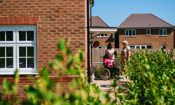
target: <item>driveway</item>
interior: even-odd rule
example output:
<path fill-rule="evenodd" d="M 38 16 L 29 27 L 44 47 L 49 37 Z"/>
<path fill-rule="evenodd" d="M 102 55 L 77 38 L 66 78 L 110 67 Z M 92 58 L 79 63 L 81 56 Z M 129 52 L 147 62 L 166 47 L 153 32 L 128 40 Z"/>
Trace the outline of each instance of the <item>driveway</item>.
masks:
<path fill-rule="evenodd" d="M 114 90 L 112 86 L 113 79 L 109 79 L 111 80 L 96 80 L 92 83 L 95 83 L 98 87 L 99 85 L 99 89 L 103 92 L 107 92 L 110 91 L 110 94 L 111 98 L 114 98 Z M 117 85 L 116 89 L 118 89 L 120 85 L 120 88 L 121 86 L 123 90 L 118 94 L 125 94 L 125 93 L 127 90 L 126 85 L 127 87 L 126 82 L 129 80 L 127 79 L 121 79 L 117 80 L 118 87 Z"/>

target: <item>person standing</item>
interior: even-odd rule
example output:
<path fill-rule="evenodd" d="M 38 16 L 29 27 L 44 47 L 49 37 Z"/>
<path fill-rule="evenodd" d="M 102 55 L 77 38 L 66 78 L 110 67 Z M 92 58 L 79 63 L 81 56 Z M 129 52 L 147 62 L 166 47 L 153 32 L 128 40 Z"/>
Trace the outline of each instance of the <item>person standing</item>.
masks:
<path fill-rule="evenodd" d="M 125 72 L 124 67 L 124 65 L 125 61 L 129 61 L 129 58 L 131 54 L 130 49 L 129 45 L 128 47 L 128 42 L 126 41 L 122 41 L 123 46 L 121 50 L 121 69 L 120 71 L 119 69 L 119 74 L 121 74 L 121 70 L 124 72 Z M 122 76 L 118 76 L 121 77 L 122 79 Z"/>
<path fill-rule="evenodd" d="M 116 74 L 116 60 L 115 55 L 117 55 L 117 53 L 115 49 L 113 49 L 111 43 L 108 43 L 107 47 L 107 51 L 106 49 L 105 54 L 107 54 L 109 59 L 110 59 L 110 61 L 112 64 L 113 69 L 112 70 L 114 77 Z"/>

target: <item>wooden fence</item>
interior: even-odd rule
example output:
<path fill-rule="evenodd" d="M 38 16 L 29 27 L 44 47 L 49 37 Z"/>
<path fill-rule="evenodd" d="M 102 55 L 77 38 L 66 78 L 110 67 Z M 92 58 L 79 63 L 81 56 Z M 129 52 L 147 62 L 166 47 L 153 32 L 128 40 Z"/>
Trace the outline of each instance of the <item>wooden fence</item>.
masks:
<path fill-rule="evenodd" d="M 103 57 L 105 53 L 106 48 L 105 50 L 105 48 L 98 49 L 100 48 L 93 48 L 92 51 L 92 62 L 95 63 L 93 62 L 98 63 L 103 62 Z M 171 49 L 164 49 L 165 52 L 170 53 Z M 120 49 L 116 49 L 116 50 L 119 55 L 121 50 Z M 137 50 L 139 49 L 133 49 L 131 50 L 131 54 L 132 56 L 132 52 Z M 156 51 L 158 50 L 152 49 L 148 49 L 148 51 Z M 175 49 L 172 50 L 175 52 Z M 174 52 L 174 56 L 175 58 L 175 54 Z"/>

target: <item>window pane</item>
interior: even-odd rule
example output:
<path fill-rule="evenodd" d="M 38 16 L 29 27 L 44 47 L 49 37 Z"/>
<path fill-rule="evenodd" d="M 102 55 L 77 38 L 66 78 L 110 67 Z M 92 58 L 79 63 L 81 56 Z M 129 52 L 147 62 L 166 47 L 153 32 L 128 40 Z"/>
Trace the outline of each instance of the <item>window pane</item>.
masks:
<path fill-rule="evenodd" d="M 160 30 L 160 35 L 162 35 L 162 30 Z"/>
<path fill-rule="evenodd" d="M 34 39 L 34 31 L 27 31 L 27 41 L 33 41 Z"/>
<path fill-rule="evenodd" d="M 152 49 L 152 47 L 153 46 L 149 45 L 148 44 L 147 49 Z"/>
<path fill-rule="evenodd" d="M 162 48 L 165 49 L 168 47 L 166 45 L 162 45 Z"/>
<path fill-rule="evenodd" d="M 5 47 L 0 47 L 0 57 L 5 57 Z"/>
<path fill-rule="evenodd" d="M 128 31 L 127 29 L 125 35 L 128 35 Z"/>
<path fill-rule="evenodd" d="M 6 40 L 9 41 L 13 41 L 13 31 L 6 31 Z"/>
<path fill-rule="evenodd" d="M 22 68 L 26 68 L 26 58 L 19 58 L 19 67 Z"/>
<path fill-rule="evenodd" d="M 150 30 L 147 30 L 146 33 L 148 35 L 150 35 Z"/>
<path fill-rule="evenodd" d="M 136 46 L 136 49 L 140 49 L 140 46 Z"/>
<path fill-rule="evenodd" d="M 129 36 L 133 35 L 132 34 L 132 31 L 130 29 L 129 31 Z"/>
<path fill-rule="evenodd" d="M 145 49 L 145 46 L 142 46 L 142 49 Z"/>
<path fill-rule="evenodd" d="M 5 31 L 0 31 L 0 41 L 5 41 Z"/>
<path fill-rule="evenodd" d="M 163 35 L 166 35 L 166 30 L 164 28 L 163 33 Z"/>
<path fill-rule="evenodd" d="M 19 41 L 26 41 L 26 31 L 19 31 Z"/>
<path fill-rule="evenodd" d="M 34 47 L 27 47 L 27 56 L 29 57 L 33 57 L 34 55 Z"/>
<path fill-rule="evenodd" d="M 0 58 L 0 68 L 5 68 L 5 58 Z"/>
<path fill-rule="evenodd" d="M 99 46 L 99 48 L 102 48 L 102 46 Z"/>
<path fill-rule="evenodd" d="M 7 64 L 6 62 L 6 68 L 13 68 L 13 58 L 7 58 L 6 60 Z"/>
<path fill-rule="evenodd" d="M 19 56 L 22 57 L 22 56 L 25 57 L 26 55 L 26 47 L 19 47 Z"/>
<path fill-rule="evenodd" d="M 27 68 L 34 68 L 34 58 L 28 58 L 27 61 Z"/>
<path fill-rule="evenodd" d="M 13 47 L 6 47 L 6 49 L 7 53 L 6 51 L 7 57 L 13 57 Z"/>
<path fill-rule="evenodd" d="M 135 46 L 130 46 L 130 49 L 135 49 Z"/>
<path fill-rule="evenodd" d="M 133 35 L 136 35 L 135 30 L 133 30 Z"/>

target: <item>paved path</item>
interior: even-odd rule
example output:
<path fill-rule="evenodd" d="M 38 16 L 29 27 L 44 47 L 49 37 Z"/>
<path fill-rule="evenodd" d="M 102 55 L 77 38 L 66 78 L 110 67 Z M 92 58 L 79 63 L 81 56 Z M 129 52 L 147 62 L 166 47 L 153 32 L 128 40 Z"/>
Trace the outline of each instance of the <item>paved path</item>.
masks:
<path fill-rule="evenodd" d="M 113 99 L 114 97 L 114 91 L 112 85 L 113 79 L 109 79 L 111 80 L 96 80 L 92 83 L 95 83 L 98 87 L 99 85 L 99 89 L 103 92 L 107 92 L 110 91 L 110 95 Z M 127 86 L 125 82 L 129 81 L 127 80 L 129 79 L 121 79 L 117 80 L 118 87 L 117 85 L 116 89 L 118 89 L 119 86 L 123 88 L 123 90 L 118 94 L 125 94 L 126 90 L 127 92 L 126 86 Z"/>

